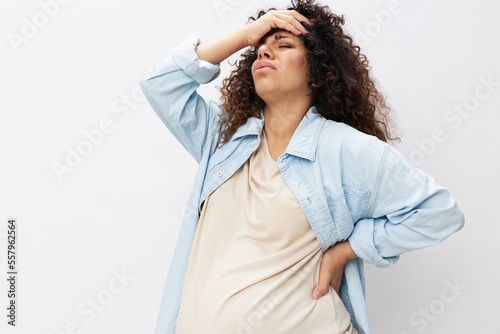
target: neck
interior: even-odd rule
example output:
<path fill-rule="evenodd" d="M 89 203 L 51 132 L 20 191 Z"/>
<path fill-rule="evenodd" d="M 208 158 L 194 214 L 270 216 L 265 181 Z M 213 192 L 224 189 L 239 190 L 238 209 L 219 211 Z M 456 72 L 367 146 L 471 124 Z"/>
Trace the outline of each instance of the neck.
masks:
<path fill-rule="evenodd" d="M 264 127 L 267 138 L 273 138 L 280 141 L 289 141 L 304 116 L 310 107 L 310 101 L 308 99 L 301 102 L 294 101 L 293 103 L 267 104 L 264 108 L 264 118 L 265 120 Z"/>

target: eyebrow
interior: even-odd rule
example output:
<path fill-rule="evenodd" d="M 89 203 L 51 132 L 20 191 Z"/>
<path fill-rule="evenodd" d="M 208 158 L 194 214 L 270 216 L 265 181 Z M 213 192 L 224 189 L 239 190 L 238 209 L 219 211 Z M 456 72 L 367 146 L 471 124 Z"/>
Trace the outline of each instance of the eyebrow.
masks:
<path fill-rule="evenodd" d="M 278 40 L 286 38 L 294 39 L 294 36 L 287 35 L 277 34 L 279 33 L 275 34 L 275 40 Z"/>
<path fill-rule="evenodd" d="M 279 33 L 274 33 L 274 40 L 277 41 L 287 38 L 292 40 L 294 41 L 297 39 L 296 36 L 292 35 L 285 34 L 281 33 L 277 32 Z M 265 36 L 261 41 L 256 47 L 255 50 L 258 50 L 260 46 L 262 46 L 269 37 L 272 37 L 270 36 Z"/>

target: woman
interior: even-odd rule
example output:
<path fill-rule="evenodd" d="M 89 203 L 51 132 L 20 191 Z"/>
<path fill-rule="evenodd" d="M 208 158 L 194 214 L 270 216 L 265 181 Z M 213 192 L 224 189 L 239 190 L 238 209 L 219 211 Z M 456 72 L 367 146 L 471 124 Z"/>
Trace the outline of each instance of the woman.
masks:
<path fill-rule="evenodd" d="M 312 0 L 297 0 L 285 11 L 263 11 L 249 24 L 215 41 L 201 43 L 192 35 L 142 81 L 143 90 L 157 114 L 200 165 L 167 280 L 158 321 L 157 333 L 181 334 L 214 333 L 370 333 L 364 298 L 363 261 L 383 267 L 392 265 L 402 253 L 438 243 L 463 226 L 463 215 L 446 189 L 435 184 L 432 178 L 410 165 L 407 160 L 385 142 L 391 139 L 385 102 L 369 75 L 367 60 L 342 29 L 343 19 Z M 222 104 L 206 101 L 195 92 L 199 85 L 212 81 L 219 73 L 219 64 L 232 54 L 248 46 L 232 74 L 222 83 Z"/>

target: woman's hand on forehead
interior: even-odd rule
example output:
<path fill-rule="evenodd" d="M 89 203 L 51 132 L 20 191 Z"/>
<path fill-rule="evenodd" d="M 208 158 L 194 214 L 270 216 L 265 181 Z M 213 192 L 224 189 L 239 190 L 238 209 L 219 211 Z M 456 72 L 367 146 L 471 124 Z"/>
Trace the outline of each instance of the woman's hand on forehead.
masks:
<path fill-rule="evenodd" d="M 253 46 L 257 46 L 262 38 L 273 29 L 279 29 L 291 32 L 295 35 L 300 35 L 308 32 L 301 22 L 312 24 L 310 20 L 295 10 L 282 10 L 284 11 L 271 10 L 255 21 L 245 27 L 245 34 L 248 45 Z"/>

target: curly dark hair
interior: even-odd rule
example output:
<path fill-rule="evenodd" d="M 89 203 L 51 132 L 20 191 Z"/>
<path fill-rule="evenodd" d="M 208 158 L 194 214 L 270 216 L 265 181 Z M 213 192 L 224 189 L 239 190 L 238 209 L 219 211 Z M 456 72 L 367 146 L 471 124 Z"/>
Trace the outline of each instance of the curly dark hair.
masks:
<path fill-rule="evenodd" d="M 342 27 L 345 23 L 344 16 L 335 14 L 326 6 L 316 4 L 314 0 L 293 0 L 287 10 L 295 10 L 309 19 L 313 24 L 302 23 L 309 33 L 298 36 L 306 49 L 310 81 L 308 85 L 312 93 L 312 103 L 321 115 L 327 119 L 347 124 L 364 133 L 375 136 L 384 142 L 400 139 L 393 135 L 389 117 L 390 109 L 384 97 L 379 91 L 375 80 L 371 78 L 369 62 L 358 46 L 354 44 L 352 37 L 345 33 Z M 222 105 L 225 111 L 220 116 L 221 145 L 226 143 L 241 125 L 245 124 L 249 117 L 259 117 L 265 105 L 264 101 L 257 95 L 252 76 L 251 68 L 253 63 L 257 58 L 257 47 L 249 47 L 241 56 L 240 60 L 235 63 L 236 67 L 220 88 Z M 262 10 L 258 12 L 257 17 L 250 17 L 248 22 L 253 22 L 275 7 L 266 11 Z"/>

